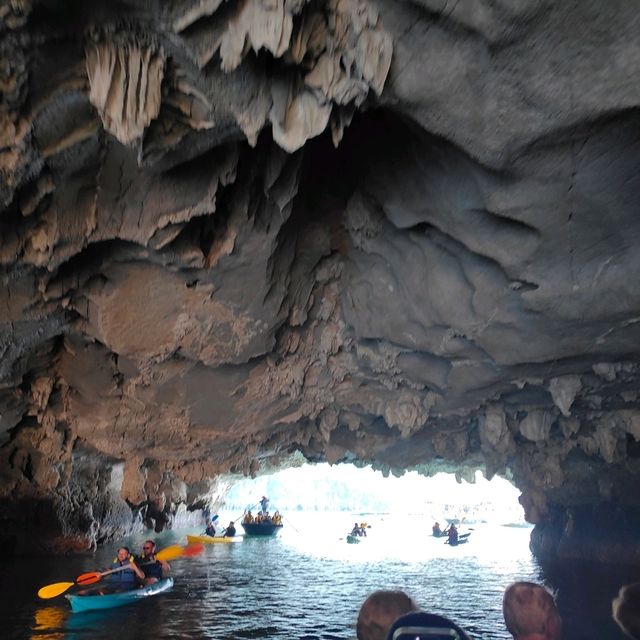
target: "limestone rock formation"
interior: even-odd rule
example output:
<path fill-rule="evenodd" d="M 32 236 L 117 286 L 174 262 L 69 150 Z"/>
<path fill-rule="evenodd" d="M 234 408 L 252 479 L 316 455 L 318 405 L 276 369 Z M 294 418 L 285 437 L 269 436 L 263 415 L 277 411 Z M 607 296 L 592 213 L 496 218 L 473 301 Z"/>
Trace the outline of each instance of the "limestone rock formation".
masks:
<path fill-rule="evenodd" d="M 89 548 L 143 524 L 161 530 L 182 513 L 206 507 L 225 493 L 224 474 L 255 474 L 283 463 L 297 450 L 313 461 L 371 463 L 386 472 L 484 469 L 486 475 L 505 474 L 520 488 L 526 518 L 537 525 L 531 542 L 538 554 L 620 558 L 640 563 L 640 549 L 633 537 L 640 515 L 640 283 L 638 158 L 640 154 L 640 16 L 632 1 L 579 3 L 400 0 L 201 0 L 74 3 L 8 0 L 0 4 L 0 275 L 0 517 L 3 539 L 17 548 L 46 529 L 41 546 L 58 550 Z M 616 520 L 620 535 L 615 547 L 594 524 Z"/>

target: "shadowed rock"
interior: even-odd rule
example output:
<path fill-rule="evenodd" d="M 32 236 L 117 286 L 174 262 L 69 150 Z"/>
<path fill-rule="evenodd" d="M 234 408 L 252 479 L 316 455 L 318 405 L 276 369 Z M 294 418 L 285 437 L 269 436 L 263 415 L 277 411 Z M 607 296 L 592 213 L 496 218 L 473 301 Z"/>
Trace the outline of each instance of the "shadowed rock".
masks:
<path fill-rule="evenodd" d="M 12 2 L 2 11 L 0 118 L 0 353 L 0 490 L 3 530 L 18 550 L 43 529 L 28 511 L 36 505 L 50 535 L 41 545 L 59 550 L 88 547 L 146 524 L 160 531 L 185 510 L 216 504 L 227 489 L 225 474 L 253 475 L 279 466 L 298 450 L 312 461 L 371 463 L 385 472 L 456 470 L 464 477 L 474 468 L 507 476 L 521 489 L 526 518 L 537 525 L 531 542 L 539 554 L 615 559 L 622 554 L 591 523 L 616 513 L 626 558 L 639 558 L 632 534 L 638 517 L 640 287 L 638 239 L 640 57 L 634 44 L 640 21 L 634 3 L 460 2 L 365 0 L 275 0 L 144 2 Z"/>

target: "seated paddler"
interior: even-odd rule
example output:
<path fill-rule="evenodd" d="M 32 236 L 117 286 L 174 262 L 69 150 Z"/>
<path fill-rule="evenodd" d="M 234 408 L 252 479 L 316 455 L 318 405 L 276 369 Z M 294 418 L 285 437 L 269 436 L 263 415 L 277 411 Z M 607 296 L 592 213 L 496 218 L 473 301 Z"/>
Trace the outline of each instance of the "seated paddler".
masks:
<path fill-rule="evenodd" d="M 107 577 L 109 589 L 116 591 L 125 591 L 137 588 L 144 582 L 145 576 L 142 570 L 136 564 L 128 548 L 123 546 L 118 549 L 117 554 L 110 566 L 111 570 L 124 568 L 111 574 Z"/>

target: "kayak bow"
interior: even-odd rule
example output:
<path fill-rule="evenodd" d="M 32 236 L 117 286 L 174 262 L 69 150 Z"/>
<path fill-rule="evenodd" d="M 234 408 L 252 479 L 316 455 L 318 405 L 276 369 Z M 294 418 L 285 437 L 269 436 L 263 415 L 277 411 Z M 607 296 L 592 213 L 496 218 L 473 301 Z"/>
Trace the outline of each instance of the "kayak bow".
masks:
<path fill-rule="evenodd" d="M 68 595 L 64 596 L 70 601 L 72 611 L 76 613 L 85 611 L 109 609 L 126 605 L 163 592 L 171 588 L 174 583 L 173 578 L 165 578 L 153 584 L 144 587 L 126 591 L 107 594 L 101 594 L 93 593 L 84 595 L 80 594 Z"/>

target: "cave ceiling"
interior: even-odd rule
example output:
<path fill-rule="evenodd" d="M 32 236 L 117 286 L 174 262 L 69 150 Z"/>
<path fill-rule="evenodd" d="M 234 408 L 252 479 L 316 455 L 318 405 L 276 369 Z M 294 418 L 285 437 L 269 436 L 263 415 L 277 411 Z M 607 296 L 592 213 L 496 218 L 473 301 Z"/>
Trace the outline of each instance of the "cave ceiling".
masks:
<path fill-rule="evenodd" d="M 608 501 L 639 510 L 640 220 L 640 16 L 633 2 L 321 0 L 239 0 L 80 2 L 1 2 L 0 137 L 0 493 L 10 501 L 60 495 L 73 483 L 81 484 L 83 464 L 119 468 L 118 493 L 130 505 L 195 501 L 220 473 L 255 474 L 299 451 L 311 461 L 372 463 L 385 471 L 483 468 L 489 476 L 507 473 L 521 489 L 527 518 L 540 523 L 553 507 Z"/>

